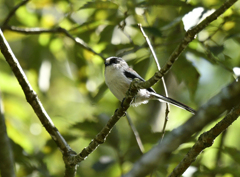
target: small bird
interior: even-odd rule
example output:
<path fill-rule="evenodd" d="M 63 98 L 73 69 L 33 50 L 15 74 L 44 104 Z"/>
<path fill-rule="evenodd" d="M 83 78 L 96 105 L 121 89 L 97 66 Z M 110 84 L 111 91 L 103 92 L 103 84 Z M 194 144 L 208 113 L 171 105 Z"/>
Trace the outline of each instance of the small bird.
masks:
<path fill-rule="evenodd" d="M 136 78 L 140 79 L 141 81 L 145 81 L 138 73 L 128 66 L 128 65 L 122 58 L 118 57 L 110 57 L 105 60 L 105 81 L 108 87 L 118 100 L 122 101 L 125 97 L 125 95 L 128 90 L 133 79 Z M 195 115 L 196 111 L 189 107 L 171 98 L 160 95 L 155 92 L 153 88 L 148 88 L 146 89 L 140 89 L 134 99 L 132 104 L 130 105 L 136 106 L 148 103 L 149 100 L 158 100 L 162 102 L 166 102 L 178 107 L 186 110 Z"/>

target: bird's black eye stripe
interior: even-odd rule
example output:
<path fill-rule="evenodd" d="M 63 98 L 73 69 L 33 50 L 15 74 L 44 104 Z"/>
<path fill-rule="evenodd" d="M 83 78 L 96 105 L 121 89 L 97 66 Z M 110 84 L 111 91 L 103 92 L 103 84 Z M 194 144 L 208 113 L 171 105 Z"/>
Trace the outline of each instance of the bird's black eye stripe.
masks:
<path fill-rule="evenodd" d="M 110 60 L 110 64 L 115 64 L 119 63 L 118 59 L 117 58 L 113 58 Z"/>
<path fill-rule="evenodd" d="M 110 60 L 106 61 L 105 62 L 105 66 L 110 66 L 108 65 L 116 64 L 120 62 L 118 58 L 111 58 Z"/>

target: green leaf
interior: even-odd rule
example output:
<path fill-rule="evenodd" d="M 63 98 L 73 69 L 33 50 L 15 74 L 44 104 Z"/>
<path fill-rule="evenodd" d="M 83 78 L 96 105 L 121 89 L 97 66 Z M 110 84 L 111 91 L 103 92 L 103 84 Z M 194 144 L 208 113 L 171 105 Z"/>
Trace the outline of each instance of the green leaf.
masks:
<path fill-rule="evenodd" d="M 196 68 L 193 65 L 193 64 L 184 57 L 181 55 L 180 57 L 175 63 L 172 68 L 172 70 L 178 81 L 178 82 L 182 82 L 183 81 L 186 85 L 190 93 L 190 96 L 193 97 L 195 93 L 197 88 L 200 75 Z"/>
<path fill-rule="evenodd" d="M 115 26 L 116 25 L 108 25 L 108 26 L 104 28 L 100 35 L 101 35 L 99 42 L 106 42 L 111 43 L 111 41 L 113 33 Z"/>
<path fill-rule="evenodd" d="M 221 46 L 217 46 L 209 47 L 209 50 L 215 55 L 219 55 L 217 54 L 223 53 L 224 49 L 224 47 L 222 44 Z"/>

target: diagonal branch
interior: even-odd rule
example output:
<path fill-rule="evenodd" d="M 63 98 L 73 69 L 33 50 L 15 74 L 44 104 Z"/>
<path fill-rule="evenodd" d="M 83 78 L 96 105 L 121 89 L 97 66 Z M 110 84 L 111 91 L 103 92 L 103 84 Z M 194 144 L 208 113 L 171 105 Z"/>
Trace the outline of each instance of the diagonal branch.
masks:
<path fill-rule="evenodd" d="M 130 104 L 134 98 L 138 91 L 137 86 L 138 83 L 139 85 L 140 80 L 137 80 L 137 79 L 132 82 L 124 100 L 120 107 L 116 110 L 114 114 L 109 120 L 106 125 L 95 137 L 90 143 L 90 144 L 81 151 L 77 156 L 73 157 L 69 157 L 68 162 L 68 164 L 69 166 L 77 164 L 82 161 L 86 159 L 100 144 L 104 143 L 111 130 L 118 120 L 125 115 L 127 110 L 130 106 Z"/>
<path fill-rule="evenodd" d="M 184 158 L 172 172 L 169 176 L 170 177 L 172 177 L 181 176 L 186 169 L 194 162 L 199 154 L 206 148 L 212 146 L 213 143 L 215 138 L 234 122 L 239 116 L 240 114 L 240 105 L 239 105 L 235 107 L 234 107 L 229 114 L 212 128 L 212 129 L 200 135 L 199 139 L 185 156 Z"/>
<path fill-rule="evenodd" d="M 171 68 L 173 64 L 178 58 L 182 52 L 186 49 L 187 45 L 193 40 L 196 34 L 197 34 L 207 26 L 213 21 L 215 20 L 221 15 L 236 2 L 238 1 L 236 0 L 228 0 L 219 8 L 213 13 L 206 18 L 199 24 L 193 28 L 187 31 L 184 38 L 181 43 L 175 50 L 171 55 L 168 60 L 168 61 L 165 65 L 161 70 L 156 72 L 153 77 L 152 77 L 148 80 L 145 82 L 140 83 L 139 88 L 147 88 L 151 87 L 159 81 Z"/>
<path fill-rule="evenodd" d="M 130 118 L 129 114 L 126 114 L 126 117 L 129 125 L 132 131 L 135 138 L 140 151 L 142 154 L 145 152 L 144 145 L 143 147 L 142 141 L 138 132 L 132 121 L 131 116 Z"/>
<path fill-rule="evenodd" d="M 92 49 L 92 48 L 88 46 L 88 44 L 84 42 L 81 38 L 77 37 L 73 37 L 67 30 L 61 27 L 59 27 L 51 29 L 46 29 L 37 27 L 33 28 L 24 28 L 12 26 L 3 26 L 3 29 L 12 31 L 25 34 L 33 34 L 33 35 L 45 33 L 60 33 L 64 34 L 71 39 L 78 45 L 91 52 L 96 55 L 100 56 L 103 60 L 105 59 L 102 55 L 101 53 L 98 53 Z"/>
<path fill-rule="evenodd" d="M 12 70 L 23 90 L 27 101 L 32 107 L 34 111 L 43 125 L 51 136 L 52 138 L 60 149 L 63 154 L 64 155 L 68 155 L 72 153 L 74 153 L 70 147 L 60 133 L 53 123 L 51 119 L 44 108 L 38 97 L 36 93 L 33 89 L 28 81 L 26 76 L 17 59 L 13 53 L 1 30 L 0 31 L 0 47 L 1 51 Z"/>
<path fill-rule="evenodd" d="M 124 100 L 123 107 L 120 107 L 110 119 L 107 124 L 96 136 L 90 143 L 87 147 L 83 149 L 81 153 L 74 157 L 70 157 L 68 165 L 73 165 L 78 163 L 84 160 L 90 154 L 101 144 L 105 142 L 106 138 L 110 132 L 113 127 L 121 117 L 125 115 L 126 110 L 128 109 L 130 104 L 137 92 L 141 88 L 149 88 L 161 79 L 167 72 L 171 67 L 181 53 L 194 38 L 194 36 L 208 25 L 224 12 L 228 8 L 238 0 L 230 0 L 224 4 L 217 10 L 211 15 L 194 28 L 186 33 L 185 37 L 182 42 L 179 46 L 173 53 L 170 58 L 167 64 L 160 71 L 156 72 L 154 76 L 147 81 L 146 82 L 142 82 L 138 80 L 134 80 L 131 84 L 129 89 L 126 95 L 126 99 Z M 152 152 L 151 155 L 156 161 L 153 163 L 148 161 L 145 164 L 145 159 L 146 157 L 149 161 L 149 157 L 145 155 L 143 157 L 144 161 L 140 160 L 133 168 L 130 173 L 126 175 L 126 177 L 135 176 L 144 176 L 144 174 L 148 174 L 151 170 L 157 166 L 158 162 L 158 156 L 154 156 Z M 163 150 L 167 151 L 172 152 L 171 150 L 176 149 L 180 143 L 187 139 L 182 139 L 180 138 L 177 142 L 176 139 L 172 138 L 171 141 L 174 141 L 176 144 L 170 148 L 165 144 L 166 140 L 169 144 L 168 139 L 167 139 L 161 143 L 161 147 L 168 148 Z M 210 105 L 206 111 L 206 112 L 202 111 L 201 119 L 205 112 L 208 118 L 213 114 L 207 114 L 212 107 Z M 217 108 L 217 111 L 222 111 L 221 114 L 227 107 L 222 106 L 223 110 Z M 202 128 L 203 127 L 196 129 L 192 128 L 194 132 Z M 192 134 L 188 132 L 187 137 Z M 227 106 L 233 105 L 234 101 L 233 102 Z M 203 126 L 208 123 L 204 122 Z M 152 151 L 156 151 L 155 147 Z M 147 166 L 143 168 L 143 164 Z M 240 87 L 239 82 L 237 87 Z M 161 154 L 165 151 L 160 151 Z M 236 92 L 236 85 L 235 87 L 234 87 Z M 237 97 L 232 97 L 235 99 Z M 175 132 L 172 133 L 175 135 Z M 164 157 L 162 158 L 167 160 Z M 186 128 L 189 129 L 189 127 Z"/>
<path fill-rule="evenodd" d="M 126 177 L 134 177 L 139 176 L 137 177 L 145 176 L 155 169 L 160 165 L 165 164 L 169 158 L 172 152 L 178 148 L 178 146 L 185 142 L 195 133 L 201 131 L 201 129 L 210 123 L 218 118 L 225 111 L 232 108 L 239 104 L 240 96 L 240 82 L 235 82 L 234 82 L 221 90 L 217 95 L 212 98 L 205 104 L 200 108 L 196 115 L 192 116 L 187 122 L 175 129 L 170 133 L 166 135 L 162 142 L 152 149 L 136 162 L 130 172 L 123 176 Z"/>
<path fill-rule="evenodd" d="M 60 148 L 64 155 L 64 160 L 67 168 L 67 172 L 73 176 L 75 167 L 76 164 L 82 161 L 90 154 L 101 144 L 105 141 L 112 128 L 116 123 L 125 113 L 139 88 L 149 88 L 157 82 L 166 74 L 178 57 L 186 47 L 194 38 L 194 36 L 208 25 L 219 16 L 237 0 L 230 0 L 222 6 L 193 29 L 187 32 L 182 42 L 170 57 L 168 63 L 150 79 L 147 82 L 133 81 L 127 93 L 125 101 L 123 102 L 123 106 L 118 109 L 108 122 L 106 126 L 100 131 L 87 147 L 82 150 L 82 152 L 75 156 L 74 153 L 65 141 L 54 125 L 44 109 L 36 94 L 31 87 L 17 60 L 13 54 L 4 37 L 0 30 L 0 46 L 1 50 L 23 89 L 27 100 L 31 105 L 41 121 L 54 140 Z M 214 98 L 209 103 L 202 107 L 198 114 L 191 119 L 185 124 L 174 131 L 164 139 L 162 143 L 154 148 L 142 158 L 139 162 L 135 164 L 132 170 L 127 176 L 143 176 L 148 173 L 159 164 L 166 160 L 166 157 L 182 143 L 188 139 L 194 132 L 198 131 L 215 117 L 235 104 L 239 101 L 240 94 L 238 88 L 240 88 L 240 83 L 233 83 Z M 87 46 L 81 39 L 72 37 L 65 29 L 57 28 L 56 32 L 61 32 L 75 41 L 79 45 L 91 51 L 92 49 Z M 36 32 L 38 33 L 32 32 L 32 34 L 39 34 L 41 31 Z M 196 118 L 198 122 L 194 122 Z M 71 154 L 68 157 L 67 154 Z M 46 32 L 50 31 L 42 31 Z"/>

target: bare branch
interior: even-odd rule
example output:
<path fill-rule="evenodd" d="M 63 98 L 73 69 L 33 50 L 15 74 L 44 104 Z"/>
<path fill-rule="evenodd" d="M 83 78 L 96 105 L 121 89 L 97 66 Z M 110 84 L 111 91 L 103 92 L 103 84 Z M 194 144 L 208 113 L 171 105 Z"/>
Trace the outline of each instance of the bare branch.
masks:
<path fill-rule="evenodd" d="M 214 139 L 228 127 L 239 117 L 240 113 L 240 105 L 234 107 L 230 113 L 223 119 L 218 123 L 210 130 L 200 135 L 199 139 L 198 140 L 186 155 L 184 158 L 172 172 L 169 176 L 170 177 L 172 177 L 181 176 L 186 169 L 194 162 L 199 154 L 206 148 L 212 146 Z"/>
<path fill-rule="evenodd" d="M 138 132 L 132 121 L 130 116 L 127 114 L 126 115 L 127 119 L 129 126 L 130 126 L 132 131 L 134 135 L 140 151 L 141 151 L 142 155 L 145 151 L 145 150 L 140 137 Z"/>
<path fill-rule="evenodd" d="M 52 29 L 48 29 L 37 27 L 29 28 L 25 28 L 13 26 L 6 26 L 4 29 L 12 31 L 19 33 L 31 35 L 46 33 L 62 33 L 64 32 L 63 28 L 60 27 Z"/>
<path fill-rule="evenodd" d="M 130 88 L 127 93 L 125 98 L 120 107 L 116 110 L 114 114 L 109 120 L 106 125 L 95 137 L 90 143 L 90 144 L 81 151 L 78 155 L 74 156 L 75 155 L 71 156 L 64 157 L 65 164 L 66 164 L 71 167 L 74 168 L 75 165 L 81 162 L 87 158 L 100 144 L 104 143 L 107 137 L 111 131 L 113 127 L 117 122 L 119 119 L 125 115 L 128 108 L 129 108 L 130 104 L 134 98 L 138 91 L 137 86 L 136 88 L 137 85 L 140 81 L 136 79 L 131 83 Z"/>
<path fill-rule="evenodd" d="M 64 34 L 68 37 L 72 39 L 76 44 L 95 54 L 96 55 L 100 56 L 104 61 L 105 58 L 101 55 L 103 54 L 98 53 L 95 51 L 90 47 L 81 39 L 77 37 L 73 37 L 67 30 L 61 27 L 59 27 L 52 29 L 46 29 L 37 27 L 33 28 L 24 28 L 12 26 L 7 26 L 3 28 L 12 31 L 29 35 L 31 34 L 36 35 L 34 34 L 51 33 L 60 33 Z"/>
<path fill-rule="evenodd" d="M 60 133 L 53 123 L 51 119 L 44 108 L 38 97 L 36 93 L 33 89 L 28 81 L 26 76 L 17 59 L 13 53 L 1 30 L 0 31 L 0 47 L 1 51 L 12 70 L 23 90 L 27 101 L 32 107 L 42 124 L 46 129 L 52 138 L 60 149 L 64 157 L 65 156 L 70 156 L 75 155 L 75 153 L 70 147 Z"/>
<path fill-rule="evenodd" d="M 158 69 L 159 72 L 161 68 L 156 55 L 154 50 L 148 37 L 145 33 L 143 29 L 141 24 L 138 24 L 139 27 L 142 33 L 146 40 L 151 51 L 153 56 Z M 168 114 L 170 110 L 170 106 L 169 103 L 166 103 L 166 109 L 165 114 L 164 125 L 162 131 L 163 132 L 162 134 L 161 141 L 164 137 L 165 131 L 168 120 Z M 163 87 L 164 87 L 165 94 L 168 98 L 168 93 L 166 85 L 165 80 L 166 79 L 162 78 Z"/>
<path fill-rule="evenodd" d="M 239 104 L 240 96 L 240 82 L 233 82 L 233 83 L 224 88 L 215 96 L 200 108 L 196 115 L 192 116 L 187 122 L 175 129 L 170 133 L 166 135 L 162 142 L 148 152 L 148 153 L 144 154 L 140 160 L 136 162 L 130 172 L 123 176 L 125 177 L 134 177 L 139 176 L 137 177 L 145 176 L 160 165 L 166 163 L 170 156 L 173 151 L 177 149 L 179 145 L 187 141 L 194 133 L 199 131 L 208 124 L 215 120 L 225 111 Z"/>
<path fill-rule="evenodd" d="M 217 154 L 216 153 L 215 167 L 221 167 L 222 165 L 222 155 L 223 155 L 222 153 L 224 145 L 226 138 L 226 134 L 227 136 L 228 129 L 224 130 L 226 131 L 223 131 L 221 135 L 219 144 Z"/>
<path fill-rule="evenodd" d="M 157 72 L 155 74 L 152 78 L 145 82 L 142 82 L 136 79 L 132 82 L 128 91 L 126 95 L 126 99 L 124 100 L 123 107 L 121 106 L 110 119 L 107 124 L 96 136 L 87 147 L 82 150 L 76 157 L 70 157 L 69 165 L 73 165 L 78 163 L 84 160 L 90 154 L 101 144 L 103 143 L 113 127 L 116 123 L 125 113 L 128 108 L 134 97 L 137 93 L 139 88 L 149 88 L 161 79 L 165 73 L 169 70 L 177 58 L 186 47 L 194 38 L 194 36 L 219 16 L 237 0 L 230 0 L 224 4 L 217 10 L 211 15 L 201 22 L 201 23 L 191 30 L 187 32 L 183 41 L 170 57 L 169 61 L 164 68 Z M 157 161 L 159 156 L 154 155 L 155 151 L 159 154 L 163 155 L 161 158 L 166 160 L 166 156 L 171 152 L 178 147 L 180 143 L 184 142 L 186 140 L 185 136 L 188 137 L 193 133 L 200 129 L 208 123 L 203 121 L 203 124 L 198 124 L 194 126 L 198 127 L 196 129 L 187 123 L 186 122 L 187 127 L 185 131 L 189 130 L 189 125 L 194 132 L 185 133 L 184 136 L 181 133 L 179 139 L 175 137 L 176 132 L 173 132 L 170 143 L 175 144 L 169 148 L 167 143 L 169 138 L 161 143 L 160 151 L 158 151 L 159 145 L 151 150 L 152 152 L 149 157 L 147 154 L 143 156 L 142 160 L 135 164 L 131 172 L 124 176 L 136 176 L 143 176 L 148 173 L 159 164 Z M 231 106 L 234 106 L 234 99 L 236 102 L 236 95 L 232 99 L 228 105 L 223 105 L 221 110 L 218 106 L 224 103 L 218 100 L 223 101 L 219 98 L 217 98 L 218 101 L 215 101 L 214 105 L 217 110 L 214 110 L 218 113 L 212 115 L 218 115 Z M 205 111 L 201 111 L 202 114 L 195 115 L 206 121 L 204 118 L 205 116 L 209 122 L 212 117 L 211 110 L 209 114 L 209 110 L 214 109 L 211 105 L 207 107 L 203 107 Z M 236 91 L 240 84 L 237 82 L 238 86 L 234 86 L 235 95 L 236 94 L 240 94 Z M 155 162 L 151 162 L 148 160 L 152 158 L 156 161 Z M 164 149 L 161 152 L 161 146 Z M 169 153 L 162 153 L 166 151 Z M 209 104 L 212 104 L 211 100 Z M 223 98 L 222 94 L 220 97 Z M 144 160 L 147 159 L 147 161 Z"/>
<path fill-rule="evenodd" d="M 1 176 L 4 177 L 15 177 L 14 166 L 14 159 L 12 149 L 10 143 L 9 138 L 7 134 L 5 122 L 3 107 L 2 99 L 0 93 L 0 145 L 1 149 L 0 154 L 0 168 Z"/>
<path fill-rule="evenodd" d="M 4 21 L 2 25 L 2 26 L 6 26 L 13 15 L 15 15 L 16 11 L 22 6 L 26 4 L 29 0 L 22 0 L 22 2 L 21 2 L 12 9 Z"/>
<path fill-rule="evenodd" d="M 165 65 L 161 70 L 156 72 L 153 77 L 152 77 L 148 80 L 145 82 L 140 83 L 139 88 L 148 88 L 152 86 L 158 82 L 170 69 L 175 61 L 177 60 L 179 56 L 186 48 L 189 43 L 193 40 L 195 35 L 205 28 L 207 26 L 213 21 L 215 20 L 221 15 L 237 1 L 238 0 L 229 0 L 226 2 L 219 8 L 213 13 L 210 15 L 204 20 L 199 24 L 193 28 L 187 31 L 184 38 L 181 43 L 175 50 L 171 55 L 168 60 L 168 61 Z"/>
<path fill-rule="evenodd" d="M 142 24 L 138 24 L 138 26 L 140 29 L 142 33 L 145 38 L 148 45 L 150 49 L 156 64 L 159 71 L 161 70 L 159 69 L 161 69 L 156 55 L 154 50 L 148 37 L 144 31 L 142 27 Z"/>

